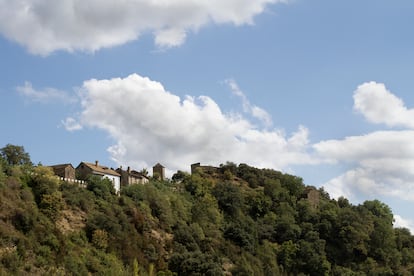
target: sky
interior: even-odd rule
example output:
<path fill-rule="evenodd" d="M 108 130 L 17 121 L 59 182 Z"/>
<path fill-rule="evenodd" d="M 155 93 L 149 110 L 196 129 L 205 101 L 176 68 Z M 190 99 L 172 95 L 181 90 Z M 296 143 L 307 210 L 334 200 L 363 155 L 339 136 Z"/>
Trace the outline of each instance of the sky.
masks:
<path fill-rule="evenodd" d="M 326 0 L 122 0 L 59 1 L 47 0 L 0 0 L 0 147 L 8 144 L 23 145 L 33 162 L 47 165 L 71 163 L 76 167 L 81 161 L 92 162 L 96 160 L 110 167 L 129 166 L 134 169 L 151 168 L 157 161 L 164 165 L 170 175 L 178 170 L 189 171 L 192 162 L 218 166 L 225 162 L 244 163 L 260 168 L 270 168 L 302 177 L 305 184 L 324 188 L 334 198 L 344 196 L 356 205 L 366 200 L 379 199 L 391 208 L 395 216 L 395 226 L 414 229 L 414 126 L 414 95 L 413 91 L 414 55 L 414 2 L 407 0 L 330 1 Z"/>

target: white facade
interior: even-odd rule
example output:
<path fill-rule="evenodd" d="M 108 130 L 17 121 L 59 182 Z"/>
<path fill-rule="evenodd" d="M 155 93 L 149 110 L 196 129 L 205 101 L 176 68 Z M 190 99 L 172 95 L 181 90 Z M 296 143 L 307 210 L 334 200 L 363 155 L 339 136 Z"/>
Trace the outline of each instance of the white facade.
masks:
<path fill-rule="evenodd" d="M 101 177 L 109 179 L 113 184 L 115 191 L 117 194 L 120 193 L 120 177 L 118 176 L 113 175 L 109 174 L 103 174 L 103 176 Z"/>

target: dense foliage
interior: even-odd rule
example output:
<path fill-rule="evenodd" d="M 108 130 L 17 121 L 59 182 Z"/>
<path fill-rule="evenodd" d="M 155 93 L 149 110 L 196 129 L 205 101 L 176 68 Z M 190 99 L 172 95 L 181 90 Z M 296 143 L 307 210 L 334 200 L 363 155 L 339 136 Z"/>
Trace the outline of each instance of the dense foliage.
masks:
<path fill-rule="evenodd" d="M 0 159 L 0 274 L 36 275 L 86 275 L 90 274 L 109 275 L 364 275 L 412 275 L 414 271 L 414 238 L 408 230 L 403 228 L 393 228 L 393 214 L 388 206 L 377 200 L 367 201 L 359 205 L 350 204 L 346 198 L 331 199 L 325 191 L 304 185 L 301 178 L 272 170 L 254 168 L 244 164 L 227 163 L 215 171 L 199 171 L 191 175 L 178 171 L 170 181 L 151 180 L 149 184 L 129 186 L 123 189 L 120 196 L 115 195 L 111 182 L 94 177 L 90 178 L 85 189 L 73 183 L 60 182 L 48 167 L 32 166 L 24 152 L 20 152 L 24 160 L 11 161 L 4 153 Z"/>

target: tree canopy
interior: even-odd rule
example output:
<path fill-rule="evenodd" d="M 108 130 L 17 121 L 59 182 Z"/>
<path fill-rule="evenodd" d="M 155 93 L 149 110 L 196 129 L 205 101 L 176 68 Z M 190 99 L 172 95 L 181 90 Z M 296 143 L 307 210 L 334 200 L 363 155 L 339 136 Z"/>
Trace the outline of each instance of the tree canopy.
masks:
<path fill-rule="evenodd" d="M 344 198 L 332 199 L 324 190 L 304 185 L 301 178 L 269 169 L 259 169 L 243 164 L 227 163 L 214 172 L 199 170 L 193 174 L 178 172 L 173 181 L 152 179 L 145 185 L 133 185 L 123 188 L 120 195 L 116 195 L 109 181 L 95 177 L 90 178 L 86 188 L 58 180 L 49 168 L 40 166 L 33 167 L 29 170 L 21 170 L 21 164 L 29 164 L 22 146 L 18 151 L 24 156 L 13 160 L 4 155 L 8 168 L 0 165 L 0 275 L 160 275 L 388 275 L 414 275 L 414 238 L 407 228 L 393 228 L 393 213 L 387 205 L 377 200 L 368 200 L 356 206 Z M 313 192 L 312 201 L 308 195 Z"/>
<path fill-rule="evenodd" d="M 10 144 L 7 144 L 6 146 L 0 149 L 0 154 L 2 158 L 6 161 L 8 165 L 30 165 L 31 163 L 30 157 L 29 153 L 25 152 L 24 147 Z"/>

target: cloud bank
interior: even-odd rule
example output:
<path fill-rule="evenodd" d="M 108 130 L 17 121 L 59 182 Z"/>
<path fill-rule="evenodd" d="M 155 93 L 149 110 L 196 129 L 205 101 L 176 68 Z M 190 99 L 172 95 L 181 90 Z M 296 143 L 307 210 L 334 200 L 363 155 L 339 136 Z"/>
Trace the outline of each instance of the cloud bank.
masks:
<path fill-rule="evenodd" d="M 184 42 L 189 31 L 195 32 L 208 24 L 232 24 L 236 25 L 252 24 L 255 16 L 264 12 L 268 5 L 288 1 L 286 0 L 203 0 L 199 1 L 185 0 L 153 1 L 131 0 L 118 1 L 114 0 L 91 0 L 87 1 L 71 0 L 56 1 L 52 0 L 20 0 L 16 1 L 0 0 L 0 33 L 9 39 L 15 41 L 24 46 L 33 54 L 47 55 L 56 50 L 63 50 L 71 52 L 76 50 L 87 51 L 95 51 L 99 49 L 123 44 L 129 41 L 138 39 L 141 35 L 149 32 L 154 34 L 156 44 L 161 47 L 167 47 L 178 46 Z"/>
<path fill-rule="evenodd" d="M 308 138 L 309 130 L 300 125 L 295 133 L 287 135 L 281 130 L 270 128 L 271 116 L 264 110 L 252 104 L 233 79 L 225 81 L 232 93 L 241 99 L 243 110 L 242 114 L 223 112 L 214 100 L 206 96 L 181 98 L 166 90 L 161 83 L 139 75 L 134 74 L 124 78 L 118 78 L 98 80 L 92 79 L 84 82 L 79 92 L 81 109 L 77 114 L 62 121 L 62 125 L 70 132 L 86 128 L 97 128 L 103 130 L 111 136 L 115 142 L 108 149 L 110 156 L 118 165 L 131 166 L 138 169 L 147 168 L 158 162 L 164 163 L 170 173 L 179 170 L 188 170 L 191 163 L 198 162 L 215 165 L 228 161 L 281 170 L 289 170 L 296 165 L 317 165 L 323 163 L 336 163 L 345 169 L 343 173 L 322 184 L 332 197 L 344 196 L 355 203 L 370 199 L 392 197 L 410 202 L 414 200 L 414 117 L 409 118 L 412 110 L 406 107 L 403 101 L 389 91 L 384 84 L 369 82 L 358 86 L 354 93 L 354 109 L 370 122 L 399 127 L 399 129 L 378 130 L 370 133 L 323 141 L 311 144 Z M 58 90 L 49 88 L 41 90 L 35 90 L 29 82 L 17 89 L 19 93 L 35 101 L 42 102 L 52 99 L 61 99 L 65 93 Z M 413 223 L 396 214 L 395 226 L 414 229 Z M 255 110 L 262 110 L 258 114 Z"/>
<path fill-rule="evenodd" d="M 345 168 L 343 173 L 323 184 L 332 197 L 344 196 L 355 202 L 369 198 L 389 196 L 414 202 L 414 142 L 414 129 L 392 130 L 381 130 L 363 135 L 346 137 L 338 140 L 328 140 L 310 144 L 308 137 L 308 129 L 302 126 L 298 127 L 297 131 L 289 136 L 281 130 L 270 128 L 271 118 L 267 112 L 251 103 L 234 80 L 226 80 L 232 92 L 241 99 L 244 113 L 255 120 L 256 124 L 242 114 L 226 113 L 210 98 L 205 96 L 195 97 L 187 96 L 183 99 L 166 90 L 162 84 L 145 77 L 134 74 L 124 78 L 118 78 L 103 80 L 92 79 L 84 82 L 81 93 L 82 97 L 82 109 L 77 118 L 70 117 L 62 122 L 68 130 L 72 131 L 87 127 L 95 127 L 108 132 L 115 142 L 108 150 L 113 160 L 120 165 L 130 165 L 139 168 L 148 167 L 157 162 L 161 162 L 172 171 L 180 169 L 186 171 L 191 163 L 198 162 L 209 164 L 218 164 L 229 161 L 282 170 L 288 170 L 295 165 L 316 165 L 322 163 L 335 163 Z M 354 93 L 354 108 L 366 118 L 374 118 L 377 123 L 387 122 L 398 111 L 410 112 L 403 102 L 385 88 L 383 84 L 371 82 L 360 85 Z M 396 125 L 410 125 L 410 119 L 397 117 L 401 120 L 393 119 Z M 381 107 L 387 108 L 387 112 L 377 112 Z M 263 110 L 259 114 L 253 110 Z"/>
<path fill-rule="evenodd" d="M 324 184 L 325 188 L 332 196 L 337 197 L 342 195 L 354 200 L 370 198 L 381 196 L 391 196 L 409 201 L 414 201 L 414 117 L 413 110 L 405 107 L 403 101 L 386 89 L 384 84 L 373 82 L 368 82 L 359 86 L 354 93 L 354 109 L 363 115 L 368 121 L 379 124 L 385 124 L 389 126 L 402 126 L 406 128 L 402 130 L 385 130 L 377 131 L 364 135 L 347 137 L 341 140 L 331 140 L 319 142 L 313 146 L 317 153 L 323 158 L 330 161 L 346 165 L 350 170 Z"/>
<path fill-rule="evenodd" d="M 138 168 L 147 167 L 159 162 L 174 171 L 179 169 L 188 171 L 191 163 L 198 162 L 216 165 L 227 161 L 244 162 L 255 166 L 282 169 L 294 164 L 309 164 L 314 162 L 306 152 L 309 146 L 308 131 L 305 127 L 300 126 L 297 131 L 288 137 L 281 131 L 275 129 L 271 130 L 259 128 L 239 114 L 225 114 L 211 98 L 205 96 L 195 97 L 188 96 L 183 99 L 167 91 L 162 84 L 145 77 L 134 74 L 124 78 L 117 78 L 105 80 L 92 79 L 84 82 L 82 89 L 82 110 L 78 119 L 82 126 L 99 128 L 109 133 L 116 143 L 108 149 L 114 161 L 120 165 L 130 165 Z M 72 126 L 75 121 L 69 120 Z"/>
<path fill-rule="evenodd" d="M 81 109 L 76 116 L 70 116 L 61 122 L 68 132 L 86 128 L 98 128 L 108 133 L 115 142 L 108 150 L 112 159 L 119 165 L 129 165 L 138 168 L 149 167 L 157 162 L 163 163 L 170 171 L 187 170 L 191 163 L 200 162 L 213 165 L 229 161 L 282 170 L 289 170 L 296 165 L 316 165 L 322 163 L 334 163 L 344 168 L 344 172 L 325 183 L 311 183 L 323 185 L 332 197 L 344 196 L 355 202 L 367 199 L 390 196 L 409 201 L 414 201 L 414 132 L 414 116 L 410 116 L 412 109 L 407 108 L 402 100 L 393 94 L 381 83 L 369 82 L 358 86 L 354 93 L 354 109 L 371 122 L 407 128 L 394 130 L 380 130 L 365 134 L 323 141 L 311 144 L 308 137 L 309 131 L 303 126 L 299 126 L 296 132 L 288 136 L 281 130 L 271 128 L 271 116 L 264 110 L 252 104 L 233 79 L 225 81 L 232 93 L 241 99 L 244 114 L 224 113 L 214 100 L 206 96 L 181 98 L 166 90 L 161 83 L 139 75 L 134 74 L 127 77 L 101 80 L 93 79 L 84 82 L 80 92 Z M 33 100 L 40 102 L 63 99 L 67 94 L 61 91 L 49 88 L 41 90 L 35 90 L 29 82 L 17 89 L 19 93 Z"/>

